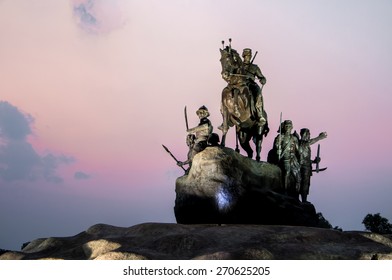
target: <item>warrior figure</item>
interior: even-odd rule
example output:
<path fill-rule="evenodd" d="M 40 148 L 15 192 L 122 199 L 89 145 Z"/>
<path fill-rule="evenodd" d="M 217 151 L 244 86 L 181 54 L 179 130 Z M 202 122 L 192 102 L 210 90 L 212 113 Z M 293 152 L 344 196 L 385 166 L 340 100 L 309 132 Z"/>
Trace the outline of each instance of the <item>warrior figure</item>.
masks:
<path fill-rule="evenodd" d="M 310 139 L 310 132 L 308 128 L 303 128 L 300 132 L 301 138 L 299 142 L 300 163 L 301 179 L 300 193 L 302 202 L 307 202 L 307 197 L 309 193 L 310 183 L 310 178 L 312 175 L 312 163 L 320 163 L 320 158 L 318 155 L 312 162 L 311 155 L 311 150 L 310 146 L 323 139 L 327 137 L 327 133 L 325 132 L 320 133 L 317 137 Z"/>
<path fill-rule="evenodd" d="M 180 166 L 187 164 L 190 166 L 194 156 L 203 150 L 207 147 L 208 140 L 213 130 L 213 126 L 208 118 L 210 114 L 209 114 L 208 110 L 205 106 L 201 106 L 196 112 L 196 113 L 200 120 L 198 126 L 188 129 L 187 144 L 189 147 L 188 157 L 187 161 L 181 162 L 180 160 L 177 164 Z"/>
<path fill-rule="evenodd" d="M 254 105 L 253 107 L 255 111 L 254 113 L 260 123 L 265 123 L 266 121 L 263 115 L 263 106 L 262 87 L 266 84 L 266 79 L 257 64 L 253 64 L 254 56 L 251 62 L 252 56 L 252 50 L 249 48 L 245 48 L 242 53 L 243 61 L 242 67 L 243 67 L 242 71 L 245 76 L 247 76 L 247 85 L 252 93 Z M 256 77 L 262 86 L 261 88 L 255 81 Z M 257 55 L 257 51 L 255 55 Z"/>
<path fill-rule="evenodd" d="M 299 145 L 298 138 L 295 134 L 291 134 L 293 127 L 291 120 L 286 120 L 282 122 L 278 133 L 281 133 L 274 139 L 274 149 L 277 153 L 278 164 L 282 171 L 282 175 L 283 179 L 284 187 L 286 193 L 297 197 L 300 189 L 301 177 L 300 173 L 299 154 Z"/>

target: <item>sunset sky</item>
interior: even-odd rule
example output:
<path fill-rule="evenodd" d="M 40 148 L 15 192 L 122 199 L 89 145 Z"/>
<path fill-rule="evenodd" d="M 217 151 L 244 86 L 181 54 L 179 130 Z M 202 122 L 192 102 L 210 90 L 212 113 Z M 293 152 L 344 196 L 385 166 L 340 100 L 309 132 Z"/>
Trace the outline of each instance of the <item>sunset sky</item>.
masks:
<path fill-rule="evenodd" d="M 255 61 L 268 79 L 263 91 L 271 132 L 263 143 L 262 160 L 266 160 L 266 156 L 277 133 L 280 114 L 293 121 L 294 129 L 309 128 L 313 137 L 326 130 L 328 138 L 321 141 L 321 166 L 329 169 L 313 176 L 309 199 L 331 224 L 347 230 L 363 230 L 362 220 L 367 213 L 378 213 L 392 221 L 392 148 L 391 144 L 392 98 L 392 0 L 324 0 L 237 0 L 132 0 L 0 0 L 0 249 L 19 249 L 24 242 L 43 237 L 74 235 L 97 223 L 126 227 L 145 222 L 174 223 L 175 180 L 184 173 L 161 147 L 164 143 L 181 161 L 186 159 L 187 150 L 183 108 L 187 105 L 189 126 L 199 123 L 195 111 L 202 105 L 208 106 L 215 133 L 222 120 L 219 109 L 221 92 L 225 85 L 220 75 L 219 50 L 222 41 L 232 37 L 232 46 L 240 52 L 247 47 L 259 52 Z M 234 147 L 234 135 L 232 130 L 228 136 L 228 146 Z"/>

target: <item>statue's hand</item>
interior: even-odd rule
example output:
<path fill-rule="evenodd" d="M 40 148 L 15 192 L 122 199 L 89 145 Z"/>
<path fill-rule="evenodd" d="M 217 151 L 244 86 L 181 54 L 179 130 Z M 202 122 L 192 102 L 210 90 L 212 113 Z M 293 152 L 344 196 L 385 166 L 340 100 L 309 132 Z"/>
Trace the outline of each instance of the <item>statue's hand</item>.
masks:
<path fill-rule="evenodd" d="M 317 164 L 318 163 L 320 163 L 321 159 L 320 157 L 315 157 L 314 161 L 312 162 Z"/>
<path fill-rule="evenodd" d="M 266 124 L 264 128 L 264 133 L 263 133 L 266 138 L 270 130 L 268 124 Z"/>
<path fill-rule="evenodd" d="M 319 134 L 319 137 L 326 138 L 327 138 L 327 132 L 323 132 Z"/>

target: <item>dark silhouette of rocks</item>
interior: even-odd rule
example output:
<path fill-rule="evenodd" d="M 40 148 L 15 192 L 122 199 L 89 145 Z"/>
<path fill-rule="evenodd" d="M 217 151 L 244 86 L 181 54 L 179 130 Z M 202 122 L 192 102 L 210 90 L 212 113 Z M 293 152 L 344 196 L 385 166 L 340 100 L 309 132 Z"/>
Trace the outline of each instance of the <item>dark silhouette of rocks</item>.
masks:
<path fill-rule="evenodd" d="M 205 223 L 260 224 L 318 226 L 318 219 L 315 208 L 311 203 L 302 203 L 297 199 L 283 194 L 281 174 L 280 168 L 275 165 L 264 162 L 257 162 L 240 154 L 229 148 L 215 147 L 208 147 L 194 157 L 191 169 L 188 174 L 178 178 L 176 182 L 176 198 L 174 210 L 177 222 L 185 224 Z"/>
<path fill-rule="evenodd" d="M 325 260 L 336 259 L 387 259 L 392 260 L 392 235 L 383 235 L 366 232 L 345 232 L 329 229 L 295 226 L 255 225 L 192 225 L 155 223 L 146 223 L 128 227 L 118 227 L 102 224 L 97 224 L 74 236 L 42 238 L 32 241 L 19 252 L 9 251 L 0 255 L 0 260 L 35 259 L 59 259 L 134 260 L 152 259 L 156 260 L 175 259 L 205 259 L 209 260 L 218 259 L 266 259 L 287 260 L 320 259 Z"/>
<path fill-rule="evenodd" d="M 1 255 L 9 251 L 9 250 L 0 249 L 0 255 Z"/>

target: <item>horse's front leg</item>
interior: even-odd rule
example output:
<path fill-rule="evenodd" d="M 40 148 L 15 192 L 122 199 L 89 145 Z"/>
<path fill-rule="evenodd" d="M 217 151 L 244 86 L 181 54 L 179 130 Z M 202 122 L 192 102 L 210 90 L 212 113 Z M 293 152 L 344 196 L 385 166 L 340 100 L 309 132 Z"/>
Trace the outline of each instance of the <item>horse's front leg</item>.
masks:
<path fill-rule="evenodd" d="M 259 162 L 261 158 L 260 157 L 262 146 L 262 142 L 263 138 L 262 138 L 263 136 L 258 134 L 256 137 L 256 143 L 255 141 L 256 151 L 256 161 Z"/>
<path fill-rule="evenodd" d="M 221 125 L 217 128 L 220 129 L 222 132 L 221 142 L 221 146 L 225 146 L 226 135 L 229 129 L 229 111 L 227 107 L 228 106 L 227 102 L 228 96 L 229 93 L 230 95 L 230 90 L 227 88 L 225 88 L 222 93 L 222 97 L 221 106 L 220 110 L 222 115 L 223 120 L 222 125 Z"/>
<path fill-rule="evenodd" d="M 262 126 L 257 126 L 256 129 L 255 139 L 256 153 L 256 161 L 258 161 L 259 162 L 261 158 L 260 157 L 261 152 L 262 148 L 263 137 L 265 133 L 265 127 L 264 125 Z"/>
<path fill-rule="evenodd" d="M 249 132 L 241 131 L 241 130 L 237 132 L 238 138 L 241 146 L 245 151 L 247 154 L 248 158 L 252 158 L 253 156 L 253 150 L 250 145 L 251 135 Z"/>
<path fill-rule="evenodd" d="M 221 112 L 223 119 L 222 125 L 217 128 L 221 130 L 222 130 L 221 145 L 222 146 L 224 147 L 225 145 L 226 136 L 229 128 L 228 121 L 228 111 L 226 107 L 223 103 L 223 101 L 222 100 L 221 111 Z"/>

